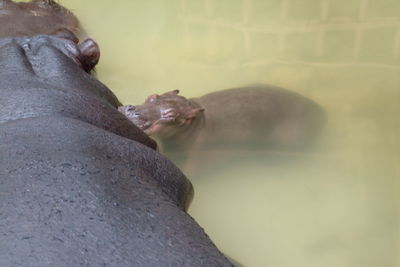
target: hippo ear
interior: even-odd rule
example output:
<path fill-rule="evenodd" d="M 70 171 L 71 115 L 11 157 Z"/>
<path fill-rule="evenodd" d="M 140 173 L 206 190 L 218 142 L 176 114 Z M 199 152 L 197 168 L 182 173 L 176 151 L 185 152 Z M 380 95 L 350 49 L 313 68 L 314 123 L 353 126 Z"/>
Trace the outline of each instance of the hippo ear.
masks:
<path fill-rule="evenodd" d="M 193 108 L 195 109 L 191 109 L 188 113 L 187 111 L 185 118 L 187 119 L 191 119 L 197 117 L 200 113 L 204 112 L 205 109 L 203 108 Z"/>
<path fill-rule="evenodd" d="M 86 72 L 90 72 L 97 64 L 99 60 L 100 56 L 100 50 L 98 45 L 93 39 L 89 38 L 88 38 L 78 45 L 78 47 L 80 51 L 80 56 L 79 58 L 81 62 L 83 68 Z"/>
<path fill-rule="evenodd" d="M 163 121 L 175 121 L 179 114 L 176 109 L 172 108 L 169 108 L 161 112 L 161 116 L 160 120 Z"/>
<path fill-rule="evenodd" d="M 151 103 L 155 101 L 159 96 L 158 94 L 155 94 L 148 96 L 145 101 L 147 103 Z"/>
<path fill-rule="evenodd" d="M 178 89 L 174 89 L 176 90 L 169 91 L 163 94 L 168 95 L 178 95 L 180 91 Z"/>

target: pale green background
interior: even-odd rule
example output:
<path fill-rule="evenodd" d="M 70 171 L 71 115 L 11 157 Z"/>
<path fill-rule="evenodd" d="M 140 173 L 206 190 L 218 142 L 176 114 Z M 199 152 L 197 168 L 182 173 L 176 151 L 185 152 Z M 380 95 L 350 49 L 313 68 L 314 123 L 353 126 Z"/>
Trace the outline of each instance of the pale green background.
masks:
<path fill-rule="evenodd" d="M 280 155 L 294 160 L 289 164 L 270 163 L 271 156 L 260 155 L 259 159 L 211 170 L 203 177 L 189 177 L 195 185 L 196 197 L 189 211 L 205 229 L 221 250 L 246 266 L 298 267 L 399 267 L 399 198 L 400 158 L 399 154 L 400 40 L 400 1 L 396 0 L 134 0 L 103 1 L 95 0 L 65 0 L 60 2 L 71 8 L 81 20 L 90 36 L 96 39 L 100 45 L 102 53 L 97 76 L 113 90 L 124 103 L 140 104 L 147 95 L 177 88 L 187 97 L 198 96 L 215 90 L 257 82 L 263 82 L 281 86 L 308 96 L 323 106 L 328 116 L 328 122 L 318 152 L 306 154 Z"/>

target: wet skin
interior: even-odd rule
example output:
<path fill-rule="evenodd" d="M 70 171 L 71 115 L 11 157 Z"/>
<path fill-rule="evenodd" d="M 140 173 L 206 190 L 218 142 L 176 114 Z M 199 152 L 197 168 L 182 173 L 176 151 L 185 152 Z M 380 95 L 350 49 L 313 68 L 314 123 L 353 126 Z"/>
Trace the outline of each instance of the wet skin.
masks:
<path fill-rule="evenodd" d="M 93 39 L 89 38 L 84 38 L 85 33 L 80 27 L 79 22 L 72 12 L 51 0 L 35 0 L 28 2 L 14 2 L 10 0 L 0 0 L 0 37 L 16 37 L 42 35 L 52 35 L 69 40 L 77 45 L 77 50 L 80 54 L 76 56 L 81 66 L 85 71 L 90 72 L 99 61 L 100 53 L 99 47 Z M 84 41 L 80 42 L 81 38 Z"/>
<path fill-rule="evenodd" d="M 77 44 L 63 38 L 43 36 L 0 39 L 0 203 L 0 266 L 231 266 L 230 262 L 222 255 L 200 227 L 185 211 L 192 197 L 193 191 L 191 184 L 173 164 L 155 151 L 155 143 L 116 109 L 121 104 L 111 91 L 81 68 L 77 59 Z"/>
<path fill-rule="evenodd" d="M 175 90 L 159 95 L 155 94 L 148 97 L 144 104 L 135 106 L 129 105 L 119 107 L 119 110 L 135 124 L 149 135 L 157 138 L 166 151 L 179 151 L 187 153 L 193 150 L 199 150 L 223 148 L 274 149 L 289 151 L 304 149 L 310 145 L 318 135 L 324 122 L 324 112 L 316 103 L 296 93 L 277 87 L 266 85 L 253 86 L 229 89 L 208 94 L 199 98 L 189 99 L 179 95 L 179 91 Z"/>

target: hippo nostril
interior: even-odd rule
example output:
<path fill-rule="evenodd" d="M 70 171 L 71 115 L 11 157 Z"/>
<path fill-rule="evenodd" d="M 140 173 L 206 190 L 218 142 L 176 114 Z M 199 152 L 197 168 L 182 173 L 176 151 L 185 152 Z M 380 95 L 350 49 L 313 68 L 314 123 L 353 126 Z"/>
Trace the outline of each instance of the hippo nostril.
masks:
<path fill-rule="evenodd" d="M 128 111 L 133 111 L 137 108 L 136 107 L 132 105 L 128 105 L 127 108 Z"/>

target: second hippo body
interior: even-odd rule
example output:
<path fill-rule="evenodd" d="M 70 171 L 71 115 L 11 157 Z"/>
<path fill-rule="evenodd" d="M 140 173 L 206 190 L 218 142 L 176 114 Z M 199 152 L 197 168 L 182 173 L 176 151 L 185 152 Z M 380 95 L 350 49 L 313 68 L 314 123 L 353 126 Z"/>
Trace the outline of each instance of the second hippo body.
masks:
<path fill-rule="evenodd" d="M 177 90 L 160 95 L 150 95 L 143 105 L 135 106 L 124 106 L 119 109 L 148 134 L 158 139 L 165 154 L 171 151 L 188 152 L 192 150 L 252 148 L 288 150 L 300 150 L 309 145 L 319 133 L 324 120 L 324 113 L 321 107 L 309 99 L 296 93 L 277 87 L 266 85 L 259 85 L 223 90 L 208 94 L 198 98 L 188 99 L 178 95 Z"/>

